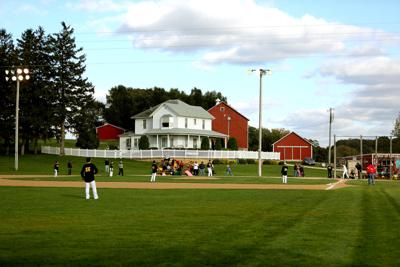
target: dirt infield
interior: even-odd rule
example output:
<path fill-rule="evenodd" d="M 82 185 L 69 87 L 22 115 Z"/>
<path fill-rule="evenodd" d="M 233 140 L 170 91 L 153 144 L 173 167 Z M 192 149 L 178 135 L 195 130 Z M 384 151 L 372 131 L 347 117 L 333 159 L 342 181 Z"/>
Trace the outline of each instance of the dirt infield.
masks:
<path fill-rule="evenodd" d="M 345 184 L 344 180 L 340 180 L 334 183 L 314 185 L 296 184 L 233 184 L 199 183 L 179 183 L 157 182 L 152 183 L 148 182 L 96 182 L 97 188 L 118 188 L 141 189 L 249 189 L 262 190 L 273 189 L 296 190 L 333 190 L 350 186 Z M 10 186 L 33 187 L 84 187 L 84 183 L 76 181 L 40 181 L 28 180 L 28 179 L 33 178 L 53 177 L 46 175 L 0 175 L 0 186 Z M 12 178 L 28 178 L 25 180 L 16 180 Z"/>

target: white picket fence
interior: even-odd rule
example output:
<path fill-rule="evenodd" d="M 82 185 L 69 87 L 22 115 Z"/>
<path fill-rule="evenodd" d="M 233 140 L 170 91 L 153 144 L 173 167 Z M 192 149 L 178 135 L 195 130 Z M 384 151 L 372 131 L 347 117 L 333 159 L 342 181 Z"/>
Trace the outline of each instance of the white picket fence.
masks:
<path fill-rule="evenodd" d="M 90 149 L 68 148 L 64 148 L 65 155 L 82 157 L 105 158 L 116 158 L 143 159 L 175 158 L 186 159 L 258 159 L 258 152 L 254 151 L 227 151 L 205 150 L 174 150 L 170 149 L 166 150 L 102 150 Z M 262 152 L 260 157 L 264 160 L 280 160 L 280 152 Z M 41 153 L 47 154 L 60 155 L 60 147 L 41 146 Z"/>

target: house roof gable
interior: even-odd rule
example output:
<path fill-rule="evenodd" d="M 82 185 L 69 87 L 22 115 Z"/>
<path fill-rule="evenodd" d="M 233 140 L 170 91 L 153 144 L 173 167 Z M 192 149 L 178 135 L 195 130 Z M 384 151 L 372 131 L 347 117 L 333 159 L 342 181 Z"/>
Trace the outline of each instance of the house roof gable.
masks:
<path fill-rule="evenodd" d="M 168 100 L 156 106 L 142 112 L 133 116 L 132 118 L 147 118 L 152 117 L 162 106 L 168 109 L 178 116 L 186 117 L 190 117 L 206 119 L 215 119 L 212 115 L 203 108 L 199 106 L 193 106 L 186 103 L 178 99 L 174 99 L 172 100 Z"/>

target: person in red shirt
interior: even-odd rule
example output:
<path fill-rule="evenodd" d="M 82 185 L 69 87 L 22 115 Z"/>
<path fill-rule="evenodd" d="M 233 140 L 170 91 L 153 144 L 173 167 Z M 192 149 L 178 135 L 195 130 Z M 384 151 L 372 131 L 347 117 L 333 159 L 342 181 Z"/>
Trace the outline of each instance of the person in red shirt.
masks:
<path fill-rule="evenodd" d="M 371 163 L 369 163 L 366 169 L 367 171 L 368 178 L 368 182 L 369 186 L 371 184 L 375 184 L 375 181 L 374 181 L 376 173 L 376 169 L 374 165 Z"/>

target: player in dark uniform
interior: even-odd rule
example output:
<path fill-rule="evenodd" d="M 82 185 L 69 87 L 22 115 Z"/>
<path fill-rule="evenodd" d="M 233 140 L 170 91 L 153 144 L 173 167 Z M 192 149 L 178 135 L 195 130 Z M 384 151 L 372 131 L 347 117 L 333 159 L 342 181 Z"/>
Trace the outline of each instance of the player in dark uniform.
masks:
<path fill-rule="evenodd" d="M 332 172 L 333 168 L 331 164 L 330 163 L 327 167 L 328 174 L 328 178 L 333 178 L 333 176 Z"/>
<path fill-rule="evenodd" d="M 155 161 L 153 161 L 151 168 L 152 169 L 151 182 L 155 182 L 156 180 L 157 169 L 158 167 Z"/>
<path fill-rule="evenodd" d="M 287 183 L 288 167 L 285 162 L 281 169 L 282 178 L 282 182 L 286 184 Z"/>
<path fill-rule="evenodd" d="M 90 199 L 90 185 L 92 188 L 94 199 L 98 199 L 97 189 L 96 188 L 95 177 L 94 175 L 98 173 L 98 169 L 97 168 L 91 161 L 90 157 L 88 157 L 87 159 L 86 157 L 86 162 L 83 166 L 81 172 L 81 176 L 84 181 L 85 181 L 86 185 L 86 199 Z"/>
<path fill-rule="evenodd" d="M 59 162 L 57 161 L 55 161 L 55 163 L 53 167 L 54 169 L 54 177 L 57 177 L 58 176 L 59 168 Z"/>

